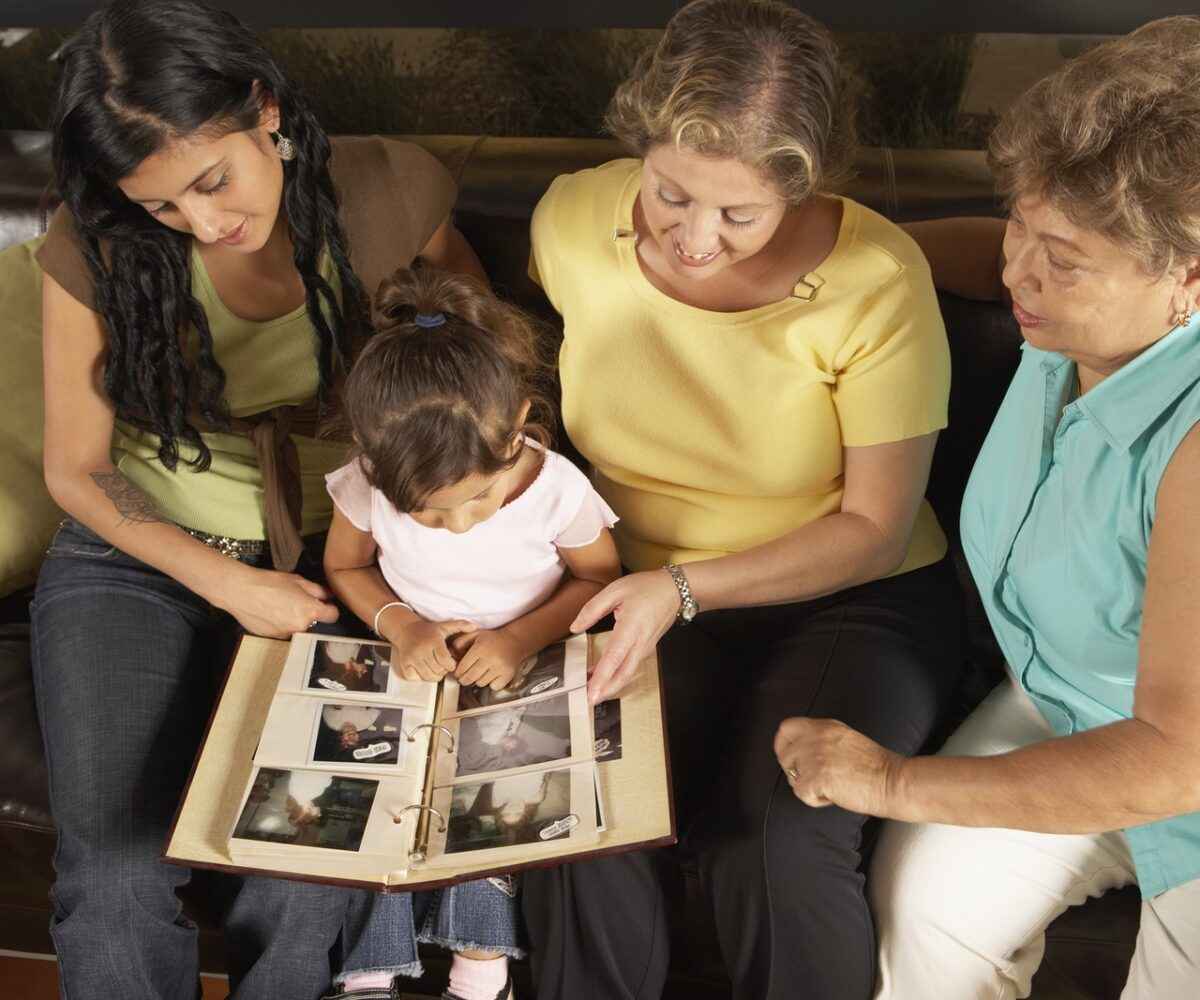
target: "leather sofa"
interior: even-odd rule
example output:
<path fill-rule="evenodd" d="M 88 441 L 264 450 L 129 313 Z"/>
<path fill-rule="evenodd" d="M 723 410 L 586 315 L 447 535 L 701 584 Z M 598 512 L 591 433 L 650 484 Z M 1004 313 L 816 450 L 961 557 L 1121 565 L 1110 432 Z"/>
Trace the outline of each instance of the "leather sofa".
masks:
<path fill-rule="evenodd" d="M 0 599 L 0 890 L 0 948 L 45 954 L 53 951 L 47 931 L 54 836 L 47 800 L 46 777 L 29 671 L 28 591 Z M 549 316 L 545 300 L 525 276 L 530 211 L 553 177 L 623 155 L 611 141 L 430 136 L 414 138 L 444 160 L 460 182 L 457 223 L 477 250 L 500 291 Z M 972 463 L 1016 365 L 1019 334 L 1007 309 L 943 296 L 942 303 L 955 365 L 949 428 L 939 442 L 928 494 L 950 536 L 956 533 L 959 501 Z M 897 221 L 957 214 L 995 214 L 998 210 L 982 154 L 976 152 L 863 149 L 849 194 Z M 1139 902 L 1136 890 L 1125 890 L 1066 913 L 1051 926 L 1045 960 L 1034 985 L 1034 1000 L 1107 1000 L 1120 994 L 1136 934 Z M 0 248 L 39 235 L 55 199 L 48 193 L 49 139 L 44 133 L 0 132 Z M 674 891 L 673 972 L 666 998 L 727 998 L 729 994 L 708 912 L 686 858 L 682 858 Z M 958 705 L 961 718 L 999 678 L 1001 660 L 976 602 L 970 615 L 970 660 Z M 223 962 L 216 922 L 219 894 L 212 878 L 199 874 L 185 893 L 188 909 L 201 926 L 203 968 L 219 971 Z M 432 955 L 426 991 L 433 993 L 443 969 Z M 518 970 L 518 985 L 528 997 L 527 970 Z M 973 595 L 965 573 L 960 573 L 971 604 Z"/>

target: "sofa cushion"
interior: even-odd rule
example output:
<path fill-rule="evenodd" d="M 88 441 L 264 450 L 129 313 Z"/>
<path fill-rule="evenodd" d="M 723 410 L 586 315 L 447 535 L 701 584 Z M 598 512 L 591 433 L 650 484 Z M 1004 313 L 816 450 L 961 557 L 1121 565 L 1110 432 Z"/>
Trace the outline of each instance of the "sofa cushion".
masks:
<path fill-rule="evenodd" d="M 29 625 L 15 624 L 0 625 L 0 733 L 4 733 L 4 750 L 0 757 L 0 826 L 13 826 L 42 831 L 52 830 L 48 798 L 48 783 L 42 743 L 36 715 L 30 664 Z"/>
<path fill-rule="evenodd" d="M 36 240 L 0 250 L 0 310 L 4 364 L 0 369 L 0 394 L 4 415 L 0 422 L 0 597 L 32 583 L 55 526 L 62 515 L 46 491 L 42 470 L 42 430 L 41 273 L 32 256 L 41 240 Z"/>

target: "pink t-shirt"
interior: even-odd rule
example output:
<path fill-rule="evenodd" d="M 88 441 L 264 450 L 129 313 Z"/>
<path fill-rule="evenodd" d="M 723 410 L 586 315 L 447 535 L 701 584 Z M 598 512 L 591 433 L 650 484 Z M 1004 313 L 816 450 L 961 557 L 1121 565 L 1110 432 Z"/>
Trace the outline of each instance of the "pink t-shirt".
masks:
<path fill-rule="evenodd" d="M 557 587 L 566 569 L 557 549 L 585 546 L 595 541 L 604 528 L 611 528 L 618 518 L 580 470 L 560 454 L 547 450 L 540 472 L 523 493 L 486 520 L 459 535 L 446 529 L 427 527 L 399 511 L 368 482 L 357 459 L 326 476 L 326 486 L 336 506 L 358 530 L 370 533 L 378 546 L 380 570 L 392 590 L 419 615 L 429 621 L 466 619 L 485 629 L 498 628 L 542 604 Z"/>

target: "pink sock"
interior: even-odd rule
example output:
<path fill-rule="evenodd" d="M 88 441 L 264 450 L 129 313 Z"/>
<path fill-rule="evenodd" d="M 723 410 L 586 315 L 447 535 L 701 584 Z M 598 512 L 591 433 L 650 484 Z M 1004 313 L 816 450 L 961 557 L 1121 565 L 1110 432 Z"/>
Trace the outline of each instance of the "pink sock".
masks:
<path fill-rule="evenodd" d="M 346 976 L 340 988 L 344 992 L 359 989 L 387 989 L 392 985 L 393 975 L 387 972 L 360 972 L 350 974 Z"/>
<path fill-rule="evenodd" d="M 485 960 L 478 960 L 467 958 L 460 954 L 454 954 L 449 977 L 449 991 L 463 1000 L 494 1000 L 506 985 L 508 973 L 506 956 Z"/>

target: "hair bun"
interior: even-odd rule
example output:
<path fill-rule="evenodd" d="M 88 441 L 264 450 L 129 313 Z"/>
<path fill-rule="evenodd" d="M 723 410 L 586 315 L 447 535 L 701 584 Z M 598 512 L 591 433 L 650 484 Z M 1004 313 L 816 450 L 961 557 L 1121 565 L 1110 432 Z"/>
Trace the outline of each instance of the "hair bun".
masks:
<path fill-rule="evenodd" d="M 373 304 L 374 324 L 378 330 L 416 327 L 425 330 L 441 327 L 448 321 L 462 316 L 462 310 L 455 307 L 462 296 L 464 276 L 446 274 L 435 269 L 400 267 L 380 285 Z"/>

